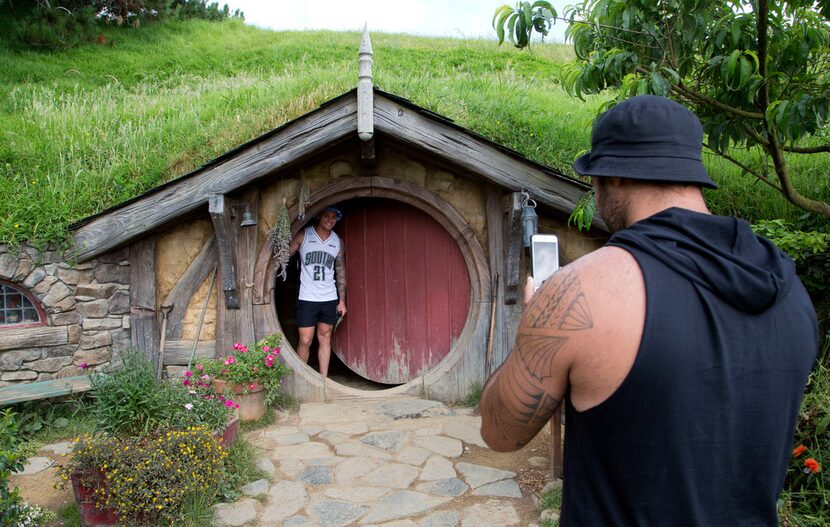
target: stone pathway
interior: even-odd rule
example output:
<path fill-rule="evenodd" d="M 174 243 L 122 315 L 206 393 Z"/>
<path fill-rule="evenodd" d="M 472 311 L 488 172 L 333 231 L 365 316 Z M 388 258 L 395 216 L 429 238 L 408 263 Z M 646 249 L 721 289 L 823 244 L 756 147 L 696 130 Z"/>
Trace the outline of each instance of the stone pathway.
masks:
<path fill-rule="evenodd" d="M 383 526 L 388 527 L 478 527 L 519 525 L 520 517 L 514 505 L 522 496 L 515 473 L 464 461 L 464 454 L 470 450 L 470 445 L 486 446 L 480 436 L 480 417 L 472 416 L 468 409 L 451 409 L 438 402 L 416 399 L 388 399 L 301 404 L 298 417 L 286 418 L 269 428 L 249 433 L 245 437 L 265 454 L 258 464 L 273 478 L 250 483 L 243 490 L 247 497 L 234 503 L 217 505 L 215 527 L 251 525 L 258 527 L 284 526 L 291 527 Z"/>

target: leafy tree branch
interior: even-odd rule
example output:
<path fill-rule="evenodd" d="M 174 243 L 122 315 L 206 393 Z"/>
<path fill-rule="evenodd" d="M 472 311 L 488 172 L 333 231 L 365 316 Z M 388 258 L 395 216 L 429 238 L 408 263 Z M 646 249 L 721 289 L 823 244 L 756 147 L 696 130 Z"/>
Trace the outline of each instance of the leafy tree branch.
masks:
<path fill-rule="evenodd" d="M 709 148 L 731 162 L 737 161 L 731 149 L 760 147 L 774 172 L 774 180 L 759 171 L 744 168 L 743 172 L 772 186 L 786 199 L 802 209 L 830 217 L 830 204 L 808 194 L 813 190 L 793 186 L 786 155 L 815 155 L 829 152 L 830 74 L 830 0 L 792 0 L 777 2 L 762 0 L 585 0 L 567 8 L 562 19 L 548 2 L 518 2 L 515 7 L 501 6 L 492 22 L 501 41 L 506 37 L 518 47 L 528 47 L 534 30 L 544 36 L 557 19 L 570 21 L 565 37 L 573 43 L 577 61 L 562 70 L 562 85 L 570 94 L 579 97 L 611 89 L 617 92 L 617 100 L 641 94 L 654 94 L 673 97 L 697 113 L 703 124 Z"/>

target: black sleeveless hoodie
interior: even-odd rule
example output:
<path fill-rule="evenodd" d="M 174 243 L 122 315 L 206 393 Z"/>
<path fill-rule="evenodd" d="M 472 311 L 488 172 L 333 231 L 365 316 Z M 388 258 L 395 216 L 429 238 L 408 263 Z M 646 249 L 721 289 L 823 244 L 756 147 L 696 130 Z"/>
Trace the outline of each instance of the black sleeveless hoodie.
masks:
<path fill-rule="evenodd" d="M 617 391 L 601 404 L 581 413 L 566 404 L 563 507 L 561 526 L 777 526 L 776 504 L 791 454 L 794 427 L 806 380 L 819 352 L 815 312 L 790 258 L 766 239 L 755 236 L 745 221 L 672 208 L 657 214 L 613 235 L 607 244 L 625 249 L 635 257 L 644 275 L 647 306 L 642 338 L 633 368 Z"/>

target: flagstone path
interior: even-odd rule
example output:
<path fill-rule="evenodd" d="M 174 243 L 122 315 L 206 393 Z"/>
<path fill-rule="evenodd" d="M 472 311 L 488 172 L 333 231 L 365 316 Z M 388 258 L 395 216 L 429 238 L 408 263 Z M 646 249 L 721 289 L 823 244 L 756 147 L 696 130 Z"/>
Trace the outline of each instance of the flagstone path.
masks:
<path fill-rule="evenodd" d="M 390 399 L 302 404 L 298 415 L 262 430 L 246 434 L 246 438 L 264 453 L 259 466 L 272 475 L 272 483 L 264 480 L 250 484 L 243 490 L 249 497 L 231 504 L 218 504 L 214 527 L 250 525 L 261 527 L 281 526 L 292 527 L 378 526 L 395 527 L 477 527 L 527 525 L 528 497 L 522 495 L 515 472 L 466 461 L 464 455 L 486 446 L 479 433 L 481 420 L 468 409 L 450 408 L 438 402 L 418 399 Z"/>

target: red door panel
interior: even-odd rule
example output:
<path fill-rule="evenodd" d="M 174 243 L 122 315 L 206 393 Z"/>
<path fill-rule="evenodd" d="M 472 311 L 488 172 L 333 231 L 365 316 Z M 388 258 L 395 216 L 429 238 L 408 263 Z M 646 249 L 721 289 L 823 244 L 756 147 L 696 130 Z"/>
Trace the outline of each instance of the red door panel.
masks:
<path fill-rule="evenodd" d="M 405 383 L 428 371 L 447 355 L 454 341 L 460 335 L 468 314 L 470 290 L 469 276 L 461 251 L 450 235 L 437 221 L 421 210 L 397 201 L 374 199 L 360 202 L 360 206 L 351 209 L 338 227 L 346 247 L 347 283 L 347 315 L 334 335 L 332 349 L 349 368 L 367 379 L 386 384 Z"/>

